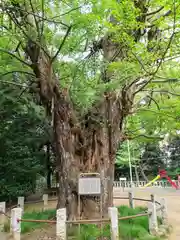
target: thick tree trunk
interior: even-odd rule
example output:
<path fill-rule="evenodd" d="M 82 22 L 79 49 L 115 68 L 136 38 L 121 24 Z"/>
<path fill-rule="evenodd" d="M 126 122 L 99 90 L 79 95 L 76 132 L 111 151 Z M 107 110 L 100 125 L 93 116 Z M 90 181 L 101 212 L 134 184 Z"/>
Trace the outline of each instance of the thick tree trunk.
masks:
<path fill-rule="evenodd" d="M 103 201 L 102 205 L 104 211 L 103 215 L 107 214 L 108 206 L 112 206 L 113 202 L 113 190 L 114 168 L 116 150 L 121 137 L 123 119 L 129 113 L 129 108 L 132 104 L 132 100 L 126 95 L 127 91 L 125 88 L 118 93 L 114 92 L 105 92 L 100 102 L 95 106 L 84 116 L 81 119 L 77 118 L 69 97 L 69 93 L 60 87 L 53 71 L 51 61 L 40 48 L 37 60 L 34 55 L 37 53 L 37 46 L 31 42 L 30 47 L 27 47 L 29 57 L 33 63 L 32 68 L 38 80 L 39 91 L 39 95 L 43 103 L 47 110 L 47 114 L 53 117 L 54 146 L 56 159 L 56 168 L 59 178 L 58 201 L 58 207 L 67 207 L 68 219 L 74 219 L 78 217 L 78 210 L 77 206 L 78 196 L 78 177 L 81 172 L 97 172 L 101 174 L 103 181 Z M 99 216 L 100 210 L 97 202 L 94 197 L 85 197 L 81 196 L 81 208 L 80 215 L 87 218 Z M 109 42 L 106 42 L 106 48 L 110 55 L 111 47 L 108 51 Z M 106 77 L 107 80 L 107 72 Z"/>
<path fill-rule="evenodd" d="M 59 192 L 58 207 L 67 207 L 68 211 L 69 218 L 72 219 L 76 218 L 78 215 L 78 182 L 78 177 L 81 172 L 87 173 L 88 172 L 97 172 L 101 174 L 102 182 L 103 186 L 102 190 L 103 198 L 103 206 L 104 214 L 108 213 L 107 212 L 107 207 L 112 205 L 112 200 L 114 167 L 114 163 L 109 157 L 107 151 L 107 147 L 106 142 L 101 139 L 98 140 L 102 140 L 102 146 L 98 146 L 95 150 L 92 145 L 84 152 L 92 152 L 92 157 L 89 153 L 89 158 L 82 159 L 82 156 L 78 156 L 75 154 L 70 154 L 75 161 L 69 161 L 69 152 L 60 157 L 58 165 L 59 169 Z M 81 210 L 80 213 L 81 217 L 87 217 L 87 218 L 99 216 L 100 210 L 99 208 L 100 206 L 96 200 L 98 199 L 91 196 L 82 196 L 80 199 Z M 80 163 L 85 159 L 85 164 L 84 166 Z M 93 156 L 93 151 L 95 155 L 97 151 L 97 155 Z M 58 152 L 62 150 L 57 149 Z"/>
<path fill-rule="evenodd" d="M 80 120 L 76 117 L 74 109 L 69 98 L 69 94 L 66 90 L 61 89 L 53 72 L 51 61 L 40 48 L 37 60 L 33 54 L 37 53 L 37 46 L 31 42 L 30 47 L 27 47 L 29 57 L 33 63 L 32 67 L 38 80 L 39 94 L 42 101 L 47 110 L 47 114 L 53 115 L 53 122 L 54 144 L 57 168 L 59 179 L 58 202 L 58 207 L 67 207 L 68 219 L 74 219 L 78 217 L 77 200 L 78 202 L 78 177 L 81 172 L 97 172 L 101 174 L 103 181 L 103 201 L 102 205 L 104 211 L 103 215 L 107 214 L 108 206 L 112 206 L 113 202 L 113 190 L 114 168 L 116 150 L 121 137 L 123 119 L 127 115 L 132 104 L 132 99 L 130 99 L 125 88 L 119 92 L 105 92 L 100 102 L 96 105 L 84 116 Z M 81 196 L 81 209 L 80 213 L 81 217 L 94 217 L 99 216 L 100 211 L 95 197 L 85 197 Z M 110 42 L 105 41 L 106 55 L 111 56 L 110 51 L 115 50 L 115 47 L 110 47 Z M 104 81 L 111 76 L 106 72 Z M 108 51 L 108 45 L 110 49 Z"/>
<path fill-rule="evenodd" d="M 54 145 L 57 166 L 56 166 L 59 176 L 58 207 L 66 207 L 67 209 L 69 219 L 74 219 L 78 217 L 77 200 L 78 202 L 78 177 L 81 172 L 96 172 L 100 173 L 103 179 L 103 206 L 104 214 L 107 214 L 107 207 L 112 205 L 112 198 L 115 154 L 120 137 L 122 122 L 120 105 L 115 93 L 106 93 L 102 97 L 102 101 L 81 119 L 77 118 L 69 97 L 68 92 L 60 88 L 54 75 L 50 59 L 40 51 L 38 61 L 34 61 L 34 55 L 37 51 L 36 46 L 31 43 L 31 47 L 28 53 L 33 63 L 33 69 L 38 80 L 39 90 L 39 94 L 43 103 L 46 107 L 48 114 L 51 114 L 51 110 L 53 110 L 53 121 Z M 94 217 L 99 216 L 99 208 L 96 199 L 93 197 L 81 197 L 81 217 Z M 53 109 L 51 108 L 53 98 Z"/>
<path fill-rule="evenodd" d="M 69 105 L 66 105 L 66 111 L 63 111 L 64 108 L 61 101 L 55 102 L 54 113 L 54 128 L 57 162 L 57 166 L 59 174 L 59 192 L 58 207 L 67 207 L 68 211 L 68 217 L 71 219 L 78 217 L 78 178 L 80 173 L 93 172 L 101 173 L 102 181 L 102 191 L 103 196 L 102 200 L 103 210 L 103 215 L 107 214 L 107 208 L 113 204 L 113 191 L 114 169 L 115 154 L 120 134 L 118 122 L 119 124 L 119 113 L 118 104 L 111 105 L 114 101 L 113 96 L 106 96 L 103 102 L 96 108 L 94 107 L 93 111 L 85 116 L 84 121 L 81 125 L 69 123 L 70 109 Z M 100 213 L 100 205 L 97 200 L 98 199 L 91 196 L 80 196 L 81 204 L 80 217 L 90 218 L 91 217 L 98 217 Z M 114 111 L 114 115 L 110 118 L 109 111 Z"/>

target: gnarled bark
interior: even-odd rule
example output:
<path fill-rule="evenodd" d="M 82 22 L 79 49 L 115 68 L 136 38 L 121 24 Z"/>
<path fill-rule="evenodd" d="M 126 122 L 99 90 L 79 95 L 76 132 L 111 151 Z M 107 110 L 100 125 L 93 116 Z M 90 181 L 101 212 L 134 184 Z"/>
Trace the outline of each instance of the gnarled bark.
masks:
<path fill-rule="evenodd" d="M 114 172 L 114 168 L 115 154 L 120 134 L 119 125 L 119 110 L 118 105 L 113 97 L 112 95 L 104 98 L 102 102 L 97 109 L 95 106 L 92 111 L 87 114 L 81 124 L 75 123 L 72 125 L 66 121 L 68 118 L 67 114 L 70 112 L 69 108 L 65 114 L 62 108 L 61 102 L 57 102 L 54 109 L 54 129 L 56 148 L 56 152 L 58 159 L 58 166 L 60 182 L 59 188 L 60 196 L 58 204 L 60 206 L 65 206 L 68 208 L 69 218 L 73 219 L 77 216 L 78 184 L 78 177 L 80 172 L 96 172 L 100 173 L 103 179 L 103 205 L 104 213 L 105 215 L 108 206 L 112 205 L 112 196 Z M 93 197 L 85 197 L 81 196 L 81 216 L 85 217 L 98 216 L 100 210 L 97 203 Z M 115 112 L 110 115 L 109 111 Z"/>
<path fill-rule="evenodd" d="M 31 42 L 31 52 L 28 52 L 32 62 L 33 71 L 36 75 L 39 88 L 39 94 L 43 103 L 47 109 L 47 113 L 51 113 L 51 108 L 52 98 L 54 103 L 53 112 L 53 125 L 54 143 L 56 158 L 57 169 L 59 174 L 59 192 L 58 207 L 67 207 L 69 219 L 73 219 L 77 217 L 78 177 L 81 172 L 99 172 L 103 178 L 103 204 L 104 214 L 106 214 L 107 207 L 112 205 L 112 197 L 114 170 L 115 152 L 116 154 L 117 145 L 121 136 L 122 124 L 123 119 L 122 102 L 126 99 L 119 99 L 114 92 L 105 93 L 101 101 L 98 105 L 93 107 L 91 111 L 86 114 L 83 119 L 78 119 L 75 113 L 67 91 L 65 91 L 59 87 L 58 82 L 54 75 L 50 60 L 39 48 L 40 53 L 37 61 L 33 63 L 33 55 L 34 51 Z M 94 217 L 99 215 L 99 209 L 96 199 L 92 197 L 81 197 L 81 216 L 86 217 Z"/>

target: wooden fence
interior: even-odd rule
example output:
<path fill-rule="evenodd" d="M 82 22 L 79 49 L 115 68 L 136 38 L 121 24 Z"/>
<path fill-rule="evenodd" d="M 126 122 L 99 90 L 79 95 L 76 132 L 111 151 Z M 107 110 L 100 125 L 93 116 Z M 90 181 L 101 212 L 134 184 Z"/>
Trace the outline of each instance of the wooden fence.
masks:
<path fill-rule="evenodd" d="M 32 222 L 52 224 L 56 224 L 56 233 L 57 239 L 62 240 L 67 240 L 67 225 L 71 224 L 94 224 L 109 223 L 111 227 L 111 240 L 115 240 L 119 239 L 119 235 L 118 220 L 124 220 L 136 218 L 144 216 L 148 216 L 149 222 L 149 230 L 150 234 L 155 235 L 158 231 L 158 227 L 157 214 L 160 213 L 162 220 L 163 225 L 167 226 L 168 224 L 166 203 L 164 198 L 160 199 L 160 202 L 156 201 L 153 194 L 150 199 L 145 199 L 135 198 L 132 192 L 128 192 L 128 197 L 114 197 L 114 199 L 128 199 L 130 208 L 134 208 L 134 201 L 144 201 L 148 202 L 148 210 L 136 215 L 122 217 L 118 215 L 118 211 L 116 207 L 110 207 L 108 210 L 108 217 L 101 219 L 92 219 L 86 220 L 82 219 L 74 221 L 67 220 L 66 208 L 58 209 L 56 212 L 56 220 L 42 220 L 24 219 L 22 218 L 24 209 L 24 204 L 31 204 L 36 203 L 43 202 L 43 209 L 48 209 L 48 202 L 58 200 L 56 199 L 48 199 L 48 195 L 46 194 L 43 195 L 43 199 L 39 201 L 24 202 L 24 197 L 18 197 L 18 204 L 10 209 L 6 209 L 6 205 L 5 202 L 0 202 L 0 226 L 2 230 L 5 223 L 6 217 L 10 218 L 10 230 L 12 234 L 13 240 L 20 240 L 21 236 L 21 222 Z M 11 211 L 11 216 L 7 216 L 7 212 Z"/>

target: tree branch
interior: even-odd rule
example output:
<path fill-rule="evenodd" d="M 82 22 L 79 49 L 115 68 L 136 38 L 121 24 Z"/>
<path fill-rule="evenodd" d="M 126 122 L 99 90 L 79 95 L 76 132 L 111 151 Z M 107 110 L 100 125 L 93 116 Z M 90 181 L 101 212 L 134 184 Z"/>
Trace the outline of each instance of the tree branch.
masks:
<path fill-rule="evenodd" d="M 149 26 L 148 25 L 148 29 L 150 27 L 156 26 L 155 25 L 154 21 L 155 22 L 161 18 L 164 18 L 168 16 L 172 13 L 172 10 L 168 10 L 168 11 L 160 16 L 159 16 L 151 22 L 154 23 L 154 24 L 153 24 Z M 153 17 L 151 14 L 151 17 L 147 20 L 149 20 Z"/>
<path fill-rule="evenodd" d="M 53 63 L 53 62 L 56 58 L 60 52 L 65 43 L 66 40 L 68 36 L 69 35 L 72 28 L 72 26 L 69 26 L 63 39 L 57 51 L 53 57 L 52 56 L 51 63 Z"/>
<path fill-rule="evenodd" d="M 163 6 L 158 9 L 152 12 L 146 13 L 141 14 L 144 16 L 149 16 L 154 15 L 159 12 L 163 9 L 164 9 L 164 6 Z"/>
<path fill-rule="evenodd" d="M 45 21 L 56 24 L 60 24 L 66 27 L 66 28 L 69 27 L 69 26 L 61 21 L 60 21 L 51 20 L 54 19 L 61 16 L 62 15 L 56 16 L 51 19 L 49 19 L 43 16 L 39 16 L 38 14 L 22 9 L 18 7 L 4 7 L 0 6 L 3 11 L 4 11 L 8 10 L 12 12 L 13 10 L 14 12 L 14 9 L 20 10 L 25 13 L 28 14 L 34 15 L 33 16 Z"/>
<path fill-rule="evenodd" d="M 83 7 L 81 6 L 74 8 L 66 12 L 61 14 L 60 17 L 66 15 L 73 11 L 75 11 Z M 55 18 L 59 17 L 60 16 L 55 16 L 57 17 L 52 17 Z"/>
<path fill-rule="evenodd" d="M 147 97 L 151 99 L 155 104 L 156 105 L 158 110 L 160 110 L 159 104 L 157 102 L 152 96 L 147 95 Z M 152 94 L 154 92 L 153 90 Z"/>
<path fill-rule="evenodd" d="M 167 90 L 153 90 L 153 92 L 161 93 L 165 93 L 176 96 L 180 96 L 180 94 L 174 93 Z M 146 92 L 149 90 L 143 90 L 141 91 L 146 91 Z"/>
<path fill-rule="evenodd" d="M 137 135 L 133 137 L 128 137 L 129 140 L 131 140 L 141 137 L 149 139 L 156 139 L 163 140 L 164 138 L 165 137 L 155 136 L 151 136 L 143 134 L 138 134 L 140 135 Z"/>
<path fill-rule="evenodd" d="M 158 115 L 163 115 L 173 119 L 177 120 L 177 118 L 172 116 L 173 115 L 170 115 L 160 111 L 158 112 L 150 109 L 140 108 L 139 109 L 138 108 L 136 112 L 140 111 L 144 111 L 151 112 Z"/>
<path fill-rule="evenodd" d="M 7 75 L 14 73 L 20 73 L 29 75 L 33 77 L 37 77 L 32 73 L 28 72 L 19 70 L 14 71 L 16 70 L 12 71 L 10 71 L 0 75 L 0 79 L 1 78 Z"/>
<path fill-rule="evenodd" d="M 31 64 L 28 63 L 23 60 L 12 53 L 4 49 L 1 49 L 0 47 L 0 52 L 3 52 L 11 56 L 20 62 L 24 64 L 29 67 L 31 67 Z"/>
<path fill-rule="evenodd" d="M 176 83 L 180 81 L 180 79 L 170 78 L 168 78 L 158 77 L 166 80 L 152 80 L 152 83 Z"/>
<path fill-rule="evenodd" d="M 132 54 L 139 63 L 144 71 L 148 74 L 152 74 L 147 70 L 146 69 L 144 65 L 140 59 L 139 59 L 137 55 L 136 57 L 136 55 L 132 50 L 131 52 Z"/>
<path fill-rule="evenodd" d="M 144 85 L 140 87 L 137 91 L 134 92 L 134 96 L 135 95 L 143 89 L 151 82 L 161 66 L 168 51 L 172 43 L 174 37 L 176 33 L 175 31 L 176 27 L 176 11 L 175 0 L 173 2 L 173 11 L 174 15 L 173 22 L 173 31 L 170 38 L 166 48 L 164 52 L 156 69 L 152 74 L 151 72 L 151 76 L 150 79 L 146 81 Z"/>
<path fill-rule="evenodd" d="M 42 0 L 42 18 L 44 18 L 45 12 L 45 4 L 44 0 Z M 44 21 L 42 21 L 41 25 L 42 23 L 41 28 L 41 38 L 42 38 L 44 30 Z"/>
<path fill-rule="evenodd" d="M 24 88 L 28 86 L 26 85 L 14 82 L 8 81 L 7 81 L 0 79 L 0 83 L 4 83 L 12 85 L 18 86 L 22 88 Z"/>
<path fill-rule="evenodd" d="M 40 37 L 41 35 L 39 27 L 39 24 L 36 18 L 35 14 L 34 7 L 31 0 L 29 0 L 30 5 L 32 10 L 33 15 L 36 27 L 38 36 L 39 37 L 39 41 L 40 41 Z"/>
<path fill-rule="evenodd" d="M 153 79 L 155 74 L 157 73 L 163 62 L 165 56 L 167 52 L 170 47 L 174 37 L 175 33 L 175 32 L 174 30 L 171 36 L 167 46 L 164 52 L 159 64 L 156 69 L 154 73 L 153 72 L 151 77 L 148 81 L 147 80 L 145 84 L 136 91 L 135 91 L 134 95 L 135 95 L 139 92 L 143 90 L 142 89 L 146 87 Z"/>
<path fill-rule="evenodd" d="M 41 48 L 48 58 L 50 58 L 49 54 L 48 53 L 43 47 L 43 46 L 36 41 L 31 38 L 24 30 L 16 17 L 13 12 L 11 14 L 7 12 L 8 16 L 11 18 L 14 23 L 20 30 L 24 35 L 25 36 L 27 40 L 29 40 L 36 45 Z"/>

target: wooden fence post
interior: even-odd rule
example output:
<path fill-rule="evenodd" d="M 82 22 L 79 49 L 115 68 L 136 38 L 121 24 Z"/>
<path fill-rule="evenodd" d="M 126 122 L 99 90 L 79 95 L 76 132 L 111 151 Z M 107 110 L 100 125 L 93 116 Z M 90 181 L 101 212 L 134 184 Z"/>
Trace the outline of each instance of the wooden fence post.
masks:
<path fill-rule="evenodd" d="M 118 220 L 118 209 L 115 207 L 110 207 L 108 208 L 108 212 L 111 222 L 111 240 L 119 240 L 119 235 Z"/>
<path fill-rule="evenodd" d="M 18 207 L 20 207 L 24 212 L 24 197 L 18 197 Z"/>
<path fill-rule="evenodd" d="M 44 210 L 46 210 L 48 206 L 48 194 L 43 194 L 44 208 Z"/>
<path fill-rule="evenodd" d="M 21 219 L 22 215 L 22 210 L 23 212 L 22 208 L 18 207 L 20 208 L 13 208 L 11 211 L 11 224 L 12 234 L 13 240 L 20 240 L 21 238 L 21 222 L 18 221 L 18 219 Z"/>
<path fill-rule="evenodd" d="M 61 208 L 63 209 L 58 209 L 56 213 L 56 239 L 59 240 L 66 240 L 66 218 L 67 220 L 66 212 L 66 208 Z"/>
<path fill-rule="evenodd" d="M 156 235 L 156 234 L 158 231 L 158 226 L 157 215 L 156 208 L 156 204 L 154 203 L 149 202 L 148 205 L 148 213 L 150 214 L 149 217 L 149 228 L 150 234 L 155 235 Z"/>
<path fill-rule="evenodd" d="M 168 219 L 167 208 L 166 199 L 164 198 L 162 198 L 160 199 L 161 207 L 163 207 L 161 210 L 162 224 L 166 226 L 168 226 Z"/>
<path fill-rule="evenodd" d="M 133 194 L 133 192 L 132 191 L 128 193 L 129 200 L 129 204 L 130 208 L 134 208 Z"/>
<path fill-rule="evenodd" d="M 155 195 L 153 194 L 149 195 L 151 196 L 151 202 L 154 203 L 155 203 Z"/>
<path fill-rule="evenodd" d="M 2 214 L 6 212 L 6 202 L 0 202 L 0 232 L 3 231 L 5 222 L 5 216 L 6 215 Z"/>

